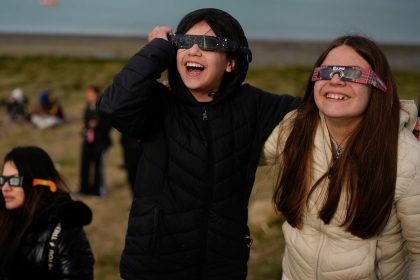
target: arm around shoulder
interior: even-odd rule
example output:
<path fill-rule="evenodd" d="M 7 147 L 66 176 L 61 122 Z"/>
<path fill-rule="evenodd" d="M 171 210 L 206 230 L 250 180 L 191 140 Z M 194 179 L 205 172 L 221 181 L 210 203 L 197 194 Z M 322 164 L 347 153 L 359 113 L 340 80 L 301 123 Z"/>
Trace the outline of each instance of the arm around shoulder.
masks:
<path fill-rule="evenodd" d="M 291 126 L 293 122 L 294 116 L 296 115 L 296 111 L 292 111 L 286 115 L 282 121 L 275 127 L 271 134 L 265 142 L 262 151 L 259 164 L 260 166 L 269 165 L 276 165 L 281 163 L 280 158 L 286 141 L 292 127 Z"/>

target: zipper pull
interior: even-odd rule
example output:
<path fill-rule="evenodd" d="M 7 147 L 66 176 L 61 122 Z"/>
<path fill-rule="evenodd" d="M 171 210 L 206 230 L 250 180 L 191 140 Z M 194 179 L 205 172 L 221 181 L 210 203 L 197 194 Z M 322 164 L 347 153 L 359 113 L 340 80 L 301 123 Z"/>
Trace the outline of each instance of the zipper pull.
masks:
<path fill-rule="evenodd" d="M 203 111 L 202 116 L 203 120 L 207 121 L 208 119 L 207 111 L 205 107 L 203 107 Z"/>

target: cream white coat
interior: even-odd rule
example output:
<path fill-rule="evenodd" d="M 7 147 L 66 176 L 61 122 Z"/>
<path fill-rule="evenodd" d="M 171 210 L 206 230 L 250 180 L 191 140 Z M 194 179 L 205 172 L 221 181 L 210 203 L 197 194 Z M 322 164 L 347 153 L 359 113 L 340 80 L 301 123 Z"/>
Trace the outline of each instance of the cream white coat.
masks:
<path fill-rule="evenodd" d="M 345 199 L 343 194 L 337 211 L 330 224 L 326 224 L 317 216 L 325 194 L 327 180 L 311 195 L 303 220 L 303 229 L 292 228 L 286 221 L 283 225 L 283 232 L 285 240 L 285 249 L 282 267 L 284 274 L 289 280 L 316 279 L 334 280 L 343 279 L 393 279 L 397 280 L 408 279 L 420 279 L 420 144 L 407 127 L 412 128 L 416 110 L 406 104 L 400 115 L 400 129 L 398 145 L 398 162 L 396 188 L 394 203 L 389 221 L 380 236 L 364 240 L 352 235 L 340 226 L 345 215 Z M 317 129 L 315 139 L 313 181 L 317 181 L 328 169 L 332 154 L 331 144 L 323 115 L 321 114 L 321 121 Z M 281 151 L 290 129 L 290 124 L 296 112 L 291 112 L 285 118 L 275 129 L 265 144 L 261 164 L 278 164 L 281 169 L 281 156 L 276 154 L 278 144 Z M 411 112 L 411 123 L 407 111 Z"/>

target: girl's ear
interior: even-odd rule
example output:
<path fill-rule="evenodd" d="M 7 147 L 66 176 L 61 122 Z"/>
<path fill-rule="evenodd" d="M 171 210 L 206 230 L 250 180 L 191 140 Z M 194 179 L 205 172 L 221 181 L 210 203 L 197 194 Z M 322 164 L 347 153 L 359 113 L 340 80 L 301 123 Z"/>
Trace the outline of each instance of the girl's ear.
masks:
<path fill-rule="evenodd" d="M 235 61 L 234 59 L 228 59 L 228 63 L 226 67 L 226 72 L 228 72 L 229 73 L 234 71 L 236 62 Z"/>

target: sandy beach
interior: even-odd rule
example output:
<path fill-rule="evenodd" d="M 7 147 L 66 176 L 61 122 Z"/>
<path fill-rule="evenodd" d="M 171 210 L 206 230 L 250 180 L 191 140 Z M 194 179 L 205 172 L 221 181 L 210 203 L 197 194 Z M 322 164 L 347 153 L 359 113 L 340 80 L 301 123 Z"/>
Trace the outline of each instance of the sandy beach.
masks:
<path fill-rule="evenodd" d="M 146 43 L 146 38 L 142 37 L 123 37 L 60 35 L 22 34 L 10 34 L 4 33 L 0 35 L 0 55 L 25 56 L 40 56 L 45 55 L 75 57 L 90 57 L 103 59 L 112 58 L 128 58 Z M 251 67 L 265 67 L 272 66 L 276 67 L 291 66 L 311 66 L 328 42 L 277 41 L 250 40 L 250 46 L 253 53 L 253 59 Z M 400 45 L 380 44 L 386 54 L 393 69 L 416 69 L 420 70 L 420 45 Z"/>

